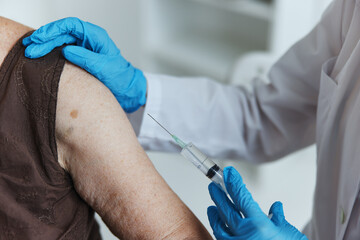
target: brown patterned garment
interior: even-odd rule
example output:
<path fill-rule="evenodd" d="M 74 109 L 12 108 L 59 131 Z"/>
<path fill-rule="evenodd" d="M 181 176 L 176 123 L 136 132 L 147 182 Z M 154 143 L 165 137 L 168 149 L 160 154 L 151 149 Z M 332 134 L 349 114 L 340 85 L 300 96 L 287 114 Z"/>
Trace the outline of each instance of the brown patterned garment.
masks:
<path fill-rule="evenodd" d="M 24 49 L 21 38 L 7 56 L 0 69 L 0 239 L 77 239 L 101 239 L 98 225 L 94 218 L 94 212 L 91 207 L 86 204 L 75 191 L 70 175 L 62 169 L 57 160 L 57 151 L 55 137 L 55 120 L 58 85 L 65 61 L 61 54 L 61 49 L 57 49 L 48 55 L 39 59 L 31 60 L 24 57 Z"/>

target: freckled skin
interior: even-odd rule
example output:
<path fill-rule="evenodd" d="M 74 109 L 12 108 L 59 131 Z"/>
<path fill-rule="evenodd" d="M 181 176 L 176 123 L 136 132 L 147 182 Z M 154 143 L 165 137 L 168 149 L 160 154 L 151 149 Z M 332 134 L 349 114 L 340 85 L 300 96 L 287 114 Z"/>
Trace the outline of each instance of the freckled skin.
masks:
<path fill-rule="evenodd" d="M 26 26 L 20 24 L 16 22 L 5 18 L 0 16 L 0 63 L 2 63 L 4 59 L 15 43 L 21 36 L 32 29 Z"/>
<path fill-rule="evenodd" d="M 76 119 L 78 116 L 78 110 L 73 110 L 70 112 L 70 116 L 74 119 Z"/>

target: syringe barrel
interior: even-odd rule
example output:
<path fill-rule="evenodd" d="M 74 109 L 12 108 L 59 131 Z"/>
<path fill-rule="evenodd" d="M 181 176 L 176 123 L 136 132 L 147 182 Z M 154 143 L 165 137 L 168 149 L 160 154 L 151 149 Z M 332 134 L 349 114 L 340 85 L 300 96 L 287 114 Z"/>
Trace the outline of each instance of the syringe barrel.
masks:
<path fill-rule="evenodd" d="M 215 163 L 198 149 L 196 146 L 191 143 L 189 143 L 182 149 L 181 153 L 184 157 L 192 162 L 199 170 L 203 172 L 206 176 L 209 170 L 209 169 L 215 165 Z"/>
<path fill-rule="evenodd" d="M 207 156 L 200 151 L 196 146 L 191 143 L 189 143 L 182 149 L 181 153 L 184 157 L 192 162 L 200 171 L 214 182 L 226 193 L 227 193 L 223 178 L 223 172 L 221 168 L 217 165 Z"/>

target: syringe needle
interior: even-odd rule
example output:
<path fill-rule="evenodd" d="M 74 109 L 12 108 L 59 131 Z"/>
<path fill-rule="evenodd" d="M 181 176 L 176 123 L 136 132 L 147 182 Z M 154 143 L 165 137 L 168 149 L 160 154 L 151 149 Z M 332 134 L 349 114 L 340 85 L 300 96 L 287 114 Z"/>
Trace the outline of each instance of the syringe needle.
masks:
<path fill-rule="evenodd" d="M 171 136 L 173 137 L 173 134 L 172 134 L 164 127 L 154 118 L 148 113 L 149 116 L 159 125 Z"/>
<path fill-rule="evenodd" d="M 150 117 L 160 126 L 169 134 L 178 145 L 182 148 L 184 148 L 186 145 L 183 141 L 176 136 L 172 134 L 164 127 L 153 117 L 148 113 L 149 117 Z"/>
<path fill-rule="evenodd" d="M 191 143 L 186 144 L 180 139 L 176 136 L 172 134 L 155 119 L 149 114 L 148 114 L 155 122 L 169 134 L 172 138 L 182 149 L 181 154 L 189 160 L 209 178 L 218 185 L 220 189 L 222 189 L 228 195 L 223 178 L 223 170 Z"/>

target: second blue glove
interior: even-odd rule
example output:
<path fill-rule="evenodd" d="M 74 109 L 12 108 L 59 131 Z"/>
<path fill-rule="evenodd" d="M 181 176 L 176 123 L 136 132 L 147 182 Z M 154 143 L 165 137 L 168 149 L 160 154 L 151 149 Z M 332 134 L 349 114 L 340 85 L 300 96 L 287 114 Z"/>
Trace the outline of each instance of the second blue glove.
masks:
<path fill-rule="evenodd" d="M 209 189 L 211 197 L 217 206 L 208 208 L 208 217 L 215 236 L 219 240 L 307 240 L 306 236 L 304 235 L 286 221 L 283 212 L 281 202 L 275 202 L 271 208 L 269 213 L 273 215 L 270 221 L 267 215 L 263 213 L 259 206 L 253 199 L 250 193 L 243 182 L 239 173 L 233 167 L 228 167 L 224 169 L 224 181 L 228 192 L 233 202 L 213 183 L 209 184 Z"/>

